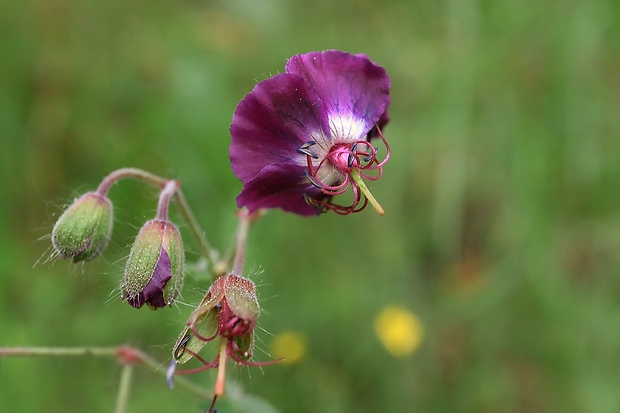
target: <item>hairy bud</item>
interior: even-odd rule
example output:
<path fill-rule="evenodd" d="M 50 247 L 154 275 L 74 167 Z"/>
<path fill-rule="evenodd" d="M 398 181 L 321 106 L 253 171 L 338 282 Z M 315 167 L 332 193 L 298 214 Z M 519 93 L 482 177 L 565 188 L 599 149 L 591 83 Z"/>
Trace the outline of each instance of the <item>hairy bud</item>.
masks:
<path fill-rule="evenodd" d="M 132 306 L 139 309 L 145 303 L 153 309 L 160 308 L 173 303 L 179 294 L 183 281 L 184 252 L 180 234 L 176 226 L 169 221 L 156 219 L 147 222 L 139 232 L 133 245 L 126 266 L 121 288 L 122 297 Z"/>
<path fill-rule="evenodd" d="M 113 210 L 111 201 L 106 197 L 93 192 L 89 192 L 76 199 L 72 205 L 63 213 L 55 225 L 52 232 L 52 245 L 62 259 L 70 257 L 74 263 L 81 261 L 87 261 L 95 258 L 101 254 L 108 244 L 111 235 L 113 223 Z"/>

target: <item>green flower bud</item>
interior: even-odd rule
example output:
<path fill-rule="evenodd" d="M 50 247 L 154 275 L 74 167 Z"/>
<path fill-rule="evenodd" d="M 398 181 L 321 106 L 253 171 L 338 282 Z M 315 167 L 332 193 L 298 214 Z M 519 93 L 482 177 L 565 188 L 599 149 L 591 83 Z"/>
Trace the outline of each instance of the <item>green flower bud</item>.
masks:
<path fill-rule="evenodd" d="M 145 303 L 154 309 L 160 308 L 173 303 L 181 290 L 183 279 L 184 251 L 180 234 L 176 226 L 169 221 L 156 219 L 147 222 L 139 232 L 133 245 L 126 265 L 125 272 L 121 287 L 122 298 L 127 300 L 130 305 L 139 309 Z"/>
<path fill-rule="evenodd" d="M 111 201 L 106 197 L 90 191 L 77 199 L 61 216 L 55 225 L 52 232 L 52 243 L 55 250 L 61 258 L 71 257 L 73 262 L 86 261 L 93 259 L 100 255 L 106 247 L 111 235 L 113 223 L 113 210 Z"/>

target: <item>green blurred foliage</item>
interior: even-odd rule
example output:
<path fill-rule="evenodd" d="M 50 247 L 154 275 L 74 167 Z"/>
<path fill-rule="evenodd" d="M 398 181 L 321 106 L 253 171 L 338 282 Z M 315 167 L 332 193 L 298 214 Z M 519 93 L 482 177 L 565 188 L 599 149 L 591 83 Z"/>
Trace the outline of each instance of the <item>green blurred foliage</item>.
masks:
<path fill-rule="evenodd" d="M 371 187 L 387 212 L 383 218 L 370 211 L 347 217 L 332 215 L 306 219 L 274 211 L 257 223 L 251 234 L 247 262 L 259 286 L 262 309 L 256 359 L 266 361 L 272 334 L 291 329 L 307 338 L 308 352 L 298 364 L 229 370 L 234 381 L 283 412 L 616 412 L 620 410 L 620 304 L 620 4 L 611 0 L 556 1 L 388 0 L 288 2 L 281 0 L 174 1 L 5 0 L 0 7 L 0 167 L 3 189 L 0 195 L 0 346 L 58 346 L 134 344 L 164 362 L 193 305 L 208 287 L 204 278 L 187 279 L 183 302 L 189 304 L 154 312 L 134 309 L 119 300 L 118 285 L 129 246 L 139 227 L 155 213 L 157 194 L 139 184 L 125 181 L 111 191 L 116 217 L 112 243 L 101 260 L 81 265 L 49 259 L 49 232 L 65 206 L 115 168 L 133 166 L 179 179 L 211 241 L 224 250 L 235 230 L 235 197 L 241 188 L 228 163 L 229 125 L 236 104 L 259 81 L 282 70 L 286 59 L 294 54 L 331 48 L 366 54 L 389 71 L 393 86 L 392 121 L 385 131 L 394 153 L 382 179 Z M 98 359 L 0 358 L 0 411 L 113 411 L 120 370 L 116 362 Z M 393 359 L 373 334 L 373 318 L 386 305 L 402 305 L 419 315 L 427 331 L 421 349 L 408 359 Z M 161 376 L 138 368 L 132 388 L 129 412 L 205 411 L 209 404 L 178 387 L 168 392 Z M 214 377 L 208 373 L 191 378 L 211 389 Z M 190 261 L 199 258 L 186 231 L 185 239 Z M 219 411 L 233 411 L 225 397 Z"/>

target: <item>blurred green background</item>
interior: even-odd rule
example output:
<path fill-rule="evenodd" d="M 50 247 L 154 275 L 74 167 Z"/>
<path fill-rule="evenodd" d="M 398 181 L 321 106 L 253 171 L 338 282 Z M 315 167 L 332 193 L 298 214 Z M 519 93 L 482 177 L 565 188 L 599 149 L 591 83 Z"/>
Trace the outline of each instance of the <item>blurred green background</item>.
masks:
<path fill-rule="evenodd" d="M 137 183 L 124 182 L 111 189 L 116 215 L 113 241 L 102 259 L 78 266 L 49 258 L 51 227 L 65 206 L 115 168 L 134 166 L 181 180 L 186 194 L 212 243 L 224 250 L 235 229 L 235 198 L 242 186 L 228 167 L 229 124 L 237 102 L 259 81 L 282 71 L 287 58 L 297 53 L 333 48 L 366 54 L 386 68 L 392 79 L 391 122 L 385 130 L 393 156 L 373 191 L 387 212 L 380 218 L 370 209 L 355 216 L 302 218 L 274 210 L 256 224 L 250 236 L 247 270 L 259 286 L 262 309 L 255 360 L 269 361 L 273 338 L 290 330 L 305 342 L 306 352 L 296 364 L 228 370 L 232 381 L 282 412 L 619 412 L 620 404 L 620 5 L 613 0 L 567 1 L 386 0 L 287 2 L 283 0 L 160 1 L 5 0 L 0 7 L 0 125 L 2 190 L 0 194 L 0 346 L 61 346 L 133 344 L 164 363 L 192 307 L 184 304 L 159 311 L 135 310 L 118 299 L 118 286 L 127 252 L 138 228 L 155 213 L 157 193 Z M 120 370 L 115 360 L 84 358 L 0 358 L 0 412 L 113 412 Z M 178 386 L 169 392 L 162 377 L 142 367 L 135 372 L 129 412 L 204 412 L 209 404 Z M 372 323 L 385 306 L 401 306 L 417 316 L 425 330 L 420 348 L 406 357 L 395 358 L 381 345 Z M 188 274 L 182 302 L 194 305 L 208 286 L 203 274 Z M 210 390 L 214 377 L 207 372 L 190 378 Z M 189 262 L 199 258 L 188 234 L 183 228 Z M 221 412 L 240 411 L 225 399 L 217 406 Z"/>

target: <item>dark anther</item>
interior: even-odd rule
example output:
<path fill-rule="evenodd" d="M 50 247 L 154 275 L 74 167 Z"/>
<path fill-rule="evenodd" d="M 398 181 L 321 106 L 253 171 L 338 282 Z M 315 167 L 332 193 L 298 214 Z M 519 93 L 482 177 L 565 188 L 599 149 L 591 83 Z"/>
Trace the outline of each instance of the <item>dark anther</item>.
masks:
<path fill-rule="evenodd" d="M 317 154 L 307 149 L 302 148 L 298 148 L 297 151 L 298 153 L 312 157 L 314 159 L 318 159 L 319 157 Z"/>
<path fill-rule="evenodd" d="M 326 205 L 320 202 L 313 199 L 306 194 L 304 194 L 304 198 L 307 204 L 315 208 L 316 209 L 318 214 L 326 213 L 328 209 Z"/>
<path fill-rule="evenodd" d="M 319 156 L 315 153 L 308 149 L 317 144 L 316 143 L 315 141 L 308 141 L 300 146 L 297 150 L 298 153 L 306 155 L 311 157 L 317 160 Z"/>
<path fill-rule="evenodd" d="M 306 169 L 305 174 L 306 178 L 316 187 L 320 189 L 322 189 L 322 186 Z"/>
<path fill-rule="evenodd" d="M 373 152 L 371 151 L 368 155 L 368 156 L 364 158 L 365 163 L 366 162 L 370 162 L 373 158 Z M 378 147 L 374 147 L 374 154 L 376 154 L 378 150 Z"/>
<path fill-rule="evenodd" d="M 354 158 L 353 154 L 350 153 L 348 156 L 348 160 L 347 162 L 348 168 L 351 168 L 353 164 Z"/>
<path fill-rule="evenodd" d="M 302 146 L 303 147 L 298 148 L 297 151 L 298 153 L 306 155 L 311 157 L 315 159 L 318 159 L 319 157 L 317 154 Z"/>
<path fill-rule="evenodd" d="M 184 353 L 186 349 L 186 346 L 190 339 L 191 339 L 191 335 L 187 334 L 179 344 L 175 350 L 174 351 L 174 355 L 173 353 L 174 358 L 178 360 Z"/>

